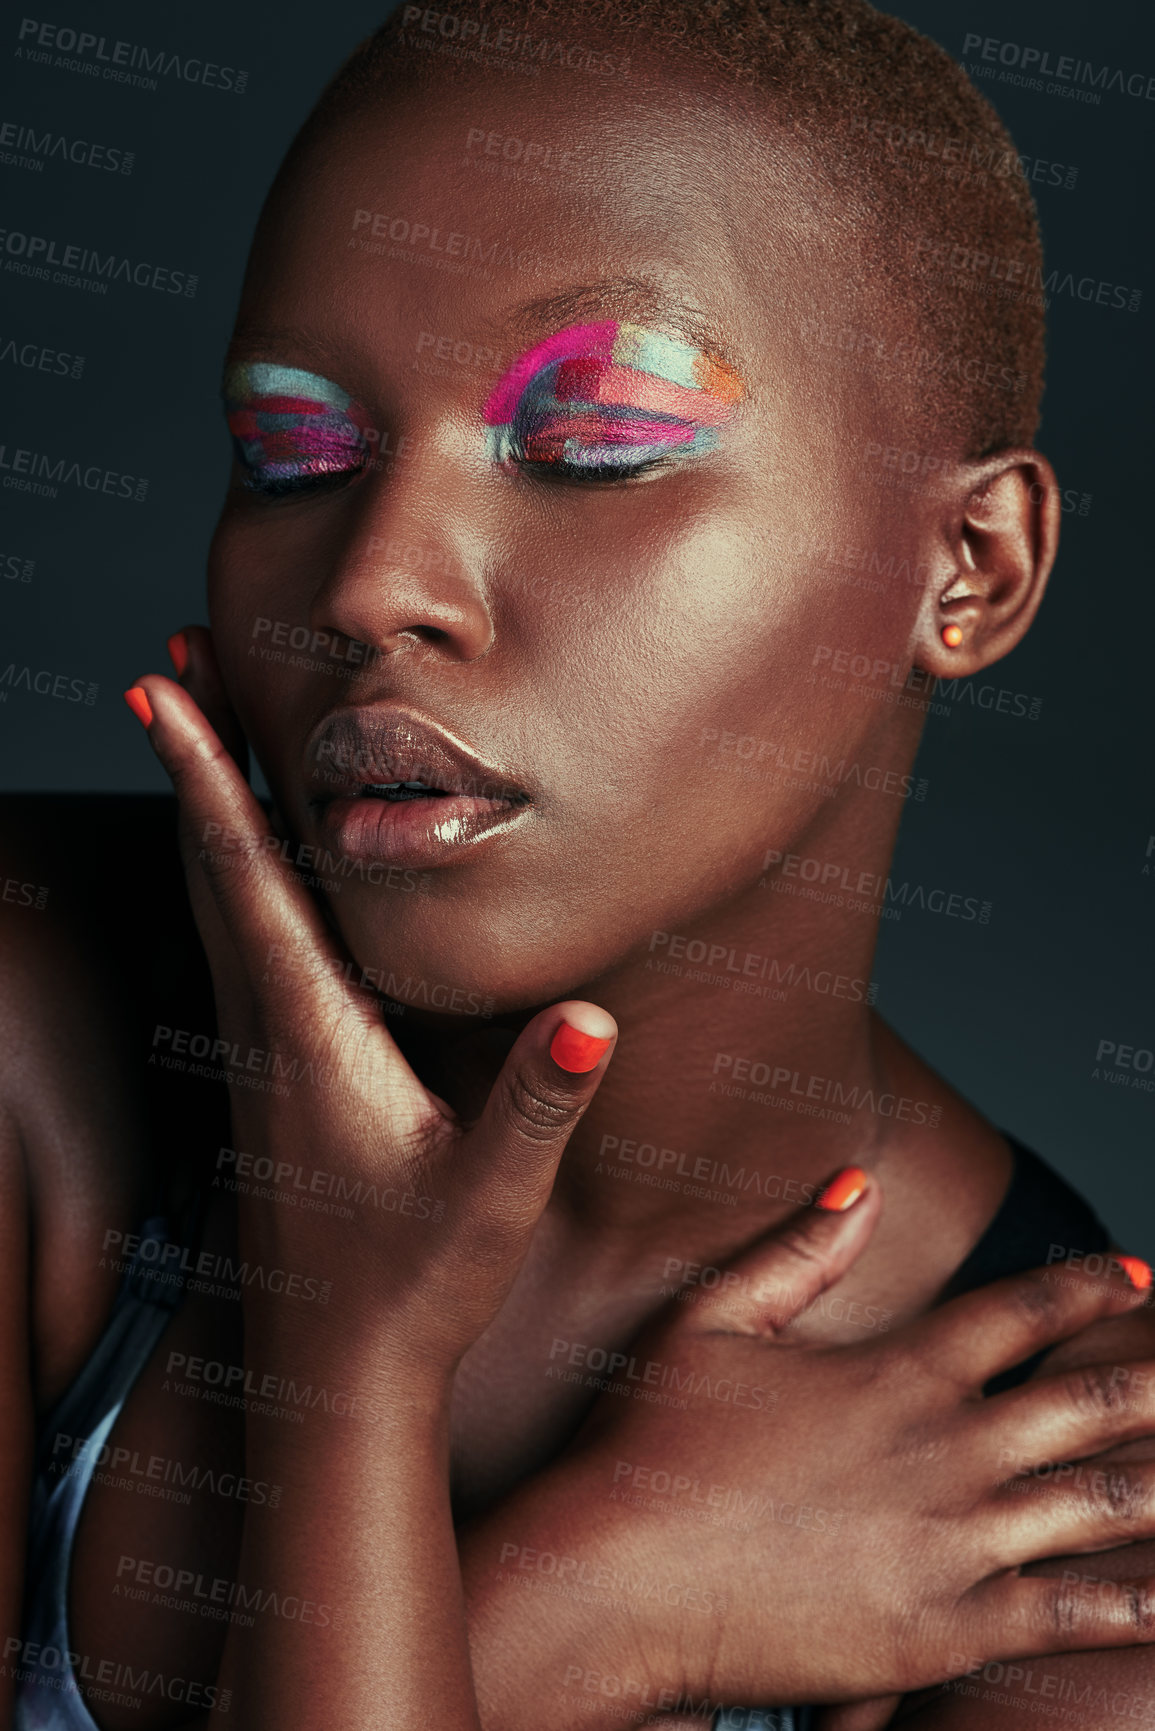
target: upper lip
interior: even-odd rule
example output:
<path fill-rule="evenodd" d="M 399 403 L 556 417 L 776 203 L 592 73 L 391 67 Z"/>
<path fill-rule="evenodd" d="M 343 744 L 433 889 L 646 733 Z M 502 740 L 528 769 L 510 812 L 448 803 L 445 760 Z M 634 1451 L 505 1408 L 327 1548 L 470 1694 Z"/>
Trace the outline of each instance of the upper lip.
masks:
<path fill-rule="evenodd" d="M 383 703 L 339 710 L 322 719 L 306 743 L 306 775 L 317 803 L 358 795 L 365 786 L 417 780 L 442 792 L 519 804 L 531 803 L 532 793 L 502 766 L 488 763 L 437 724 L 406 709 Z"/>

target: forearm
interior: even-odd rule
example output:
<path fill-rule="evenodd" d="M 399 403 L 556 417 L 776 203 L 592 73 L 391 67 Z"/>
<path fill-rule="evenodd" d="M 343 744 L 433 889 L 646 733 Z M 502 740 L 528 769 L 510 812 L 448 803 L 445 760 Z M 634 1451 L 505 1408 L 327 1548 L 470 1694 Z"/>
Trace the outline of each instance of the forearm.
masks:
<path fill-rule="evenodd" d="M 644 1566 L 625 1555 L 622 1525 L 600 1515 L 579 1463 L 570 1456 L 525 1484 L 460 1534 L 459 1545 L 473 1667 L 482 1724 L 489 1731 L 564 1731 L 579 1725 L 591 1731 L 641 1722 L 644 1711 L 673 1708 L 682 1690 L 664 1660 L 652 1602 L 623 1597 L 623 1582 Z"/>
<path fill-rule="evenodd" d="M 248 1506 L 238 1580 L 312 1607 L 310 1623 L 259 1612 L 251 1628 L 229 1628 L 212 1731 L 242 1724 L 248 1731 L 330 1731 L 334 1723 L 384 1731 L 427 1723 L 432 1706 L 445 1731 L 476 1731 L 478 1721 L 470 1671 L 461 1584 L 448 1498 L 448 1390 L 428 1389 L 397 1369 L 389 1353 L 360 1338 L 352 1350 L 336 1332 L 303 1340 L 279 1318 L 246 1318 L 246 1361 L 253 1387 L 268 1377 L 288 1379 L 302 1396 L 303 1423 L 249 1409 L 246 1415 L 247 1472 L 251 1479 L 282 1487 L 277 1505 Z"/>

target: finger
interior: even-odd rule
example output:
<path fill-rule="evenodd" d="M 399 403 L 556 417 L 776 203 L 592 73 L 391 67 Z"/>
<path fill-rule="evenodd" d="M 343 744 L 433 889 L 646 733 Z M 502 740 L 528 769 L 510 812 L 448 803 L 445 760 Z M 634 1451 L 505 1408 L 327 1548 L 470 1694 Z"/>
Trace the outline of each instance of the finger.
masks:
<path fill-rule="evenodd" d="M 1082 1365 L 1062 1372 L 1035 1378 L 1019 1388 L 994 1396 L 980 1408 L 981 1426 L 992 1449 L 997 1449 L 996 1466 L 1001 1479 L 1036 1468 L 1043 1464 L 1070 1463 L 1106 1450 L 1110 1446 L 1151 1434 L 1155 1429 L 1155 1362 Z"/>
<path fill-rule="evenodd" d="M 681 1307 L 685 1332 L 729 1332 L 772 1337 L 787 1328 L 852 1266 L 873 1234 L 881 1209 L 881 1187 L 859 1167 L 848 1167 L 835 1174 L 811 1205 L 799 1210 L 720 1269 L 696 1271 L 692 1303 Z"/>
<path fill-rule="evenodd" d="M 313 938 L 324 952 L 330 948 L 320 910 L 280 867 L 276 838 L 272 836 L 263 810 L 213 729 L 190 695 L 172 681 L 153 675 L 141 679 L 126 696 L 137 710 L 136 693 L 143 693 L 147 715 L 140 713 L 151 744 L 171 778 L 180 803 L 186 859 L 191 853 L 212 890 L 231 938 L 254 976 L 267 967 L 270 948 L 280 941 Z"/>
<path fill-rule="evenodd" d="M 373 994 L 359 992 L 346 981 L 346 960 L 338 951 L 315 901 L 281 864 L 279 840 L 271 834 L 259 803 L 191 696 L 171 681 L 151 674 L 132 689 L 143 694 L 148 715 L 141 715 L 153 746 L 173 780 L 181 808 L 182 846 L 191 875 L 204 879 L 216 918 L 197 919 L 215 976 L 236 988 L 236 964 L 267 1033 L 297 1048 L 319 1039 L 329 1049 L 341 1018 L 351 1017 L 372 1035 L 374 1056 L 381 1067 L 376 1085 L 388 1089 L 395 1114 L 410 1107 L 415 1127 L 429 1119 L 429 1098 L 382 1023 Z"/>
<path fill-rule="evenodd" d="M 1126 1647 L 1155 1640 L 1155 1577 L 1143 1577 L 1119 1581 L 1099 1580 L 1090 1592 L 1075 1571 L 1065 1570 L 1062 1578 L 1006 1576 L 975 1589 L 985 1622 L 986 1637 L 982 1657 L 1009 1660 L 1110 1647 Z"/>
<path fill-rule="evenodd" d="M 1109 1258 L 1107 1272 L 1097 1277 L 1067 1266 L 1039 1269 L 1003 1279 L 952 1300 L 911 1325 L 910 1339 L 926 1347 L 926 1359 L 937 1371 L 973 1389 L 1102 1318 L 1121 1314 L 1144 1303 L 1151 1280 L 1151 1270 L 1136 1258 Z"/>
<path fill-rule="evenodd" d="M 220 674 L 210 631 L 203 625 L 187 625 L 168 639 L 168 648 L 178 680 L 190 694 L 240 769 L 244 779 L 249 780 L 249 755 L 248 744 L 238 719 L 233 711 Z"/>
<path fill-rule="evenodd" d="M 488 1185 L 499 1175 L 508 1205 L 507 1218 L 523 1224 L 535 1222 L 546 1202 L 562 1152 L 604 1076 L 617 1036 L 617 1025 L 607 1012 L 589 1003 L 574 1000 L 558 1004 L 536 1016 L 521 1033 L 507 1057 L 478 1122 L 468 1134 L 469 1151 L 461 1156 L 473 1162 Z"/>
<path fill-rule="evenodd" d="M 892 1695 L 863 1701 L 818 1709 L 813 1721 L 814 1731 L 879 1731 L 890 1724 L 893 1716 L 902 1699 L 902 1695 Z"/>
<path fill-rule="evenodd" d="M 1018 1565 L 1051 1557 L 1115 1547 L 1155 1536 L 1155 1462 L 1097 1463 L 1089 1462 L 1049 1464 L 1046 1471 L 1021 1475 L 1000 1488 L 997 1498 L 1003 1514 L 1009 1518 L 1011 1550 L 1007 1560 Z"/>

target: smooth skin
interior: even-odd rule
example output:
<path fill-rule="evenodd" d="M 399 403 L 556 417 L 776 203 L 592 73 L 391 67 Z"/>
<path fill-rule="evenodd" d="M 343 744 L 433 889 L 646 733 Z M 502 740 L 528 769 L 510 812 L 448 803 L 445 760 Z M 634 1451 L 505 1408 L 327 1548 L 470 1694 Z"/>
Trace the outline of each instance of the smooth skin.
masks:
<path fill-rule="evenodd" d="M 320 369 L 367 404 L 396 454 L 348 485 L 269 505 L 233 483 L 211 555 L 211 637 L 192 630 L 183 690 L 149 675 L 150 735 L 183 795 L 186 852 L 199 850 L 207 817 L 251 841 L 192 893 L 229 1037 L 325 1055 L 340 1083 L 283 1111 L 269 1097 L 237 1092 L 234 1145 L 297 1152 L 332 1171 L 405 1171 L 460 1207 L 435 1246 L 400 1221 L 304 1230 L 238 1198 L 240 1240 L 332 1278 L 333 1303 L 311 1317 L 245 1295 L 245 1362 L 328 1378 L 387 1414 L 383 1431 L 244 1420 L 249 1460 L 293 1493 L 293 1522 L 245 1511 L 242 1530 L 212 1536 L 220 1573 L 293 1582 L 350 1613 L 322 1634 L 274 1621 L 227 1633 L 222 1665 L 248 1726 L 412 1723 L 434 1698 L 447 1726 L 587 1723 L 584 1710 L 525 1659 L 574 1613 L 583 1657 L 643 1682 L 771 1700 L 890 1696 L 948 1674 L 963 1630 L 978 1657 L 1130 1644 L 1149 1635 L 1147 1586 L 1086 1597 L 1002 1575 L 1027 1559 L 1155 1534 L 1155 1508 L 1143 1467 L 1130 1468 L 1123 1514 L 1076 1486 L 1029 1498 L 999 1493 L 998 1457 L 1008 1440 L 1032 1464 L 1134 1442 L 1155 1412 L 1104 1398 L 1115 1365 L 1155 1354 L 1148 1314 L 1123 1280 L 1057 1287 L 1021 1281 L 948 1377 L 941 1370 L 965 1307 L 924 1316 L 996 1210 L 1011 1168 L 1004 1140 L 855 999 L 795 990 L 781 1006 L 646 968 L 655 930 L 867 980 L 876 929 L 868 913 L 781 895 L 762 883 L 767 848 L 885 875 L 904 800 L 859 782 L 826 799 L 804 772 L 743 779 L 715 741 L 731 733 L 904 777 L 914 760 L 920 713 L 814 682 L 815 651 L 824 645 L 945 676 L 974 673 L 1012 650 L 1034 617 L 1056 549 L 1059 501 L 1047 461 L 1033 451 L 946 455 L 936 493 L 903 500 L 873 485 L 867 446 L 904 442 L 896 380 L 839 367 L 803 335 L 817 287 L 828 319 L 884 321 L 863 251 L 798 190 L 796 167 L 703 93 L 684 119 L 660 83 L 640 80 L 627 103 L 547 73 L 533 87 L 439 86 L 342 121 L 271 200 L 245 286 L 234 355 Z M 748 401 L 715 457 L 618 487 L 563 488 L 488 465 L 479 433 L 485 369 L 421 370 L 423 331 L 510 353 L 589 311 L 662 325 L 659 291 L 694 303 L 748 380 Z M 265 821 L 214 738 L 250 740 L 270 781 L 281 831 L 315 841 L 305 764 L 308 740 L 334 706 L 381 700 L 429 714 L 534 791 L 533 825 L 438 872 L 420 898 L 346 882 L 324 916 L 254 838 Z M 725 1373 L 748 1359 L 799 1423 L 775 1428 L 764 1455 L 730 1403 L 600 1413 L 567 1456 L 592 1392 L 545 1376 L 556 1337 L 622 1349 L 661 1320 L 666 1259 L 728 1267 L 790 1216 L 782 1185 L 814 1186 L 852 1162 L 872 1176 L 863 1198 L 810 1249 L 792 1347 L 747 1326 L 654 1339 Z M 775 1495 L 848 1510 L 847 1543 L 908 1567 L 860 1579 L 801 1531 L 772 1526 L 732 1549 L 695 1532 L 702 1580 L 761 1586 L 730 1593 L 725 1623 L 494 1590 L 493 1547 L 511 1533 L 686 1575 L 686 1530 L 606 1498 L 606 1453 L 694 1461 L 712 1481 L 772 1482 Z M 942 1121 L 857 1114 L 852 1124 L 777 1113 L 710 1090 L 717 1052 L 746 1055 L 920 1101 Z M 368 968 L 493 996 L 514 1058 L 494 1030 L 406 1017 L 401 1048 L 309 958 L 330 946 Z M 609 1178 L 595 1169 L 607 1135 L 726 1158 L 779 1182 L 739 1211 Z M 356 210 L 407 212 L 433 229 L 494 237 L 534 265 L 465 276 L 350 246 Z M 467 126 L 567 140 L 612 167 L 590 177 L 479 185 L 459 165 Z M 76 1637 L 98 1652 L 124 1503 L 100 1487 L 86 1509 L 72 1588 Z M 1091 1330 L 1063 1351 L 1107 1369 L 980 1406 L 975 1389 L 1025 1343 Z M 349 678 L 252 654 L 269 619 L 381 652 Z M 623 1030 L 612 1064 L 559 1083 L 544 1051 L 567 1004 Z M 817 548 L 870 547 L 925 578 L 867 595 Z M 894 1319 L 885 1339 L 806 1309 L 826 1285 Z M 132 1194 L 99 1148 L 93 1219 L 133 1228 Z M 958 1696 L 917 1709 L 925 1726 L 997 1723 Z M 448 1501 L 460 1517 L 479 1710 L 474 1703 Z M 147 1375 L 125 1429 L 174 1410 Z M 28 1126 L 33 1185 L 52 1139 L 43 1115 Z M 18 1505 L 25 1397 L 4 1484 Z M 1051 1663 L 1146 1667 L 1133 1650 Z M 552 1106 L 546 1142 L 526 1135 L 531 1100 Z M 1127 1580 L 1155 1572 L 1141 1552 L 1111 1551 Z M 305 958 L 266 983 L 270 948 Z M 7 1387 L 27 1386 L 27 1367 L 12 1347 Z M 79 1363 L 81 1332 L 55 1362 Z"/>

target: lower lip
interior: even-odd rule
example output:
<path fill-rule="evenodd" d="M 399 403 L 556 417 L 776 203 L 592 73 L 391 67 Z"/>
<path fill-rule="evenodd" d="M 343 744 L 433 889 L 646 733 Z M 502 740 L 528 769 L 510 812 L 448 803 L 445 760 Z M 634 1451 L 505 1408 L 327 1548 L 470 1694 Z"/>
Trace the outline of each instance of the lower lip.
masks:
<path fill-rule="evenodd" d="M 531 806 L 462 795 L 449 795 L 437 798 L 393 802 L 374 797 L 340 798 L 325 806 L 319 823 L 331 846 L 350 859 L 382 862 L 405 867 L 428 868 L 451 863 L 480 842 L 505 832 L 528 816 Z"/>

